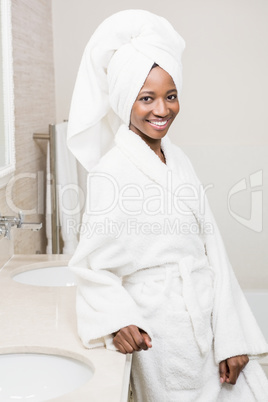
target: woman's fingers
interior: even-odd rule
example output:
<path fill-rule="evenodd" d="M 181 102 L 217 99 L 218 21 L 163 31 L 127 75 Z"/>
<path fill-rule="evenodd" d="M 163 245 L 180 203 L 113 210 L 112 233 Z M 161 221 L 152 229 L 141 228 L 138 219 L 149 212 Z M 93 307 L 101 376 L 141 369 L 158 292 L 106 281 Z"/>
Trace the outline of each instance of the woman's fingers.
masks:
<path fill-rule="evenodd" d="M 150 347 L 152 347 L 151 340 L 151 339 L 147 333 L 139 328 L 135 326 L 129 326 L 135 328 L 132 328 L 133 332 L 133 337 L 136 343 L 139 348 L 139 350 L 146 350 Z"/>
<path fill-rule="evenodd" d="M 124 343 L 124 341 L 131 345 L 132 349 L 136 351 L 147 348 L 144 340 L 139 331 L 138 327 L 134 326 L 135 325 L 131 325 L 120 329 L 119 334 L 120 338 Z"/>
<path fill-rule="evenodd" d="M 141 330 L 137 327 L 133 325 L 130 325 L 119 330 L 115 335 L 113 341 L 114 345 L 118 348 L 121 353 L 133 353 L 133 351 L 147 350 L 151 345 L 150 338 L 148 334 Z"/>
<path fill-rule="evenodd" d="M 129 353 L 133 353 L 133 349 L 131 345 L 126 341 L 123 340 L 119 337 L 118 339 L 114 339 L 114 344 L 121 353 L 125 354 Z"/>
<path fill-rule="evenodd" d="M 220 362 L 219 366 L 220 378 L 220 382 L 223 383 L 227 380 L 227 378 L 228 368 L 227 363 L 225 359 L 224 361 Z"/>
<path fill-rule="evenodd" d="M 145 332 L 141 330 L 140 329 L 141 333 L 142 337 L 143 337 L 146 344 L 148 348 L 151 348 L 152 346 L 151 339 L 149 335 Z"/>
<path fill-rule="evenodd" d="M 249 359 L 247 355 L 242 355 L 233 357 L 227 359 L 227 364 L 229 368 L 229 378 L 227 382 L 231 384 L 236 384 L 236 382 L 240 373 L 246 365 L 248 363 Z"/>
<path fill-rule="evenodd" d="M 238 378 L 240 373 L 246 365 L 248 363 L 249 359 L 247 355 L 242 355 L 238 356 L 235 356 L 227 359 L 221 362 L 219 366 L 220 372 L 220 379 L 221 383 L 225 382 L 232 385 L 236 384 L 236 382 Z"/>
<path fill-rule="evenodd" d="M 234 385 L 234 383 L 235 385 L 237 380 L 240 370 L 239 372 L 239 368 L 236 362 L 235 358 L 229 358 L 228 360 L 227 358 L 227 363 L 229 374 L 227 379 L 226 382 Z"/>

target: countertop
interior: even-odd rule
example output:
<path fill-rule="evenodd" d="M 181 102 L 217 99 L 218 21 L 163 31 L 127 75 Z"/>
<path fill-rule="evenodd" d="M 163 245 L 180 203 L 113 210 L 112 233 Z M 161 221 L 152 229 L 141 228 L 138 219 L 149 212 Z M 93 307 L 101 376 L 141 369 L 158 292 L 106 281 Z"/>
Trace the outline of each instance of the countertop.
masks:
<path fill-rule="evenodd" d="M 14 255 L 3 267 L 0 271 L 0 325 L 1 331 L 0 354 L 11 353 L 47 353 L 76 358 L 93 366 L 95 371 L 93 377 L 81 387 L 70 393 L 52 400 L 60 402 L 88 401 L 99 402 L 126 402 L 127 398 L 130 369 L 130 357 L 104 348 L 88 349 L 84 348 L 77 334 L 76 328 L 75 299 L 76 287 L 41 287 L 22 284 L 15 282 L 12 278 L 15 274 L 42 266 L 61 265 L 67 265 L 68 259 L 63 255 Z"/>

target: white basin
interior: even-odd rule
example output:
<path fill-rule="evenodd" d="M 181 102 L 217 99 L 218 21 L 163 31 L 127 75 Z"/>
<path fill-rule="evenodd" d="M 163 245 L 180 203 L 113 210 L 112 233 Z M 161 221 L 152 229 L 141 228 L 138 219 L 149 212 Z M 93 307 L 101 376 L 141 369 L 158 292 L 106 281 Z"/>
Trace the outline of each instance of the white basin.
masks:
<path fill-rule="evenodd" d="M 55 355 L 39 354 L 21 354 L 8 354 L 0 355 L 0 401 L 26 401 L 37 402 L 46 401 L 66 394 L 74 390 L 90 380 L 94 372 L 93 368 L 77 360 L 65 357 Z"/>
<path fill-rule="evenodd" d="M 41 268 L 29 270 L 18 274 L 13 276 L 13 280 L 20 283 L 25 284 L 37 286 L 76 286 L 76 279 L 74 274 L 69 270 L 68 266 L 51 266 L 49 267 Z"/>

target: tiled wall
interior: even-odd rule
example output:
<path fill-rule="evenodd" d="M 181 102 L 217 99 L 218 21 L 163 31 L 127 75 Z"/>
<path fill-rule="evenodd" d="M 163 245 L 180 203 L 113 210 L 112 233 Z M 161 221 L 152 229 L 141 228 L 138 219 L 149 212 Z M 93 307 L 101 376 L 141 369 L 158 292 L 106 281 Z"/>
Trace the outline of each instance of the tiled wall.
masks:
<path fill-rule="evenodd" d="M 43 222 L 43 228 L 40 232 L 12 229 L 12 238 L 14 245 L 14 252 L 18 254 L 24 254 L 40 252 L 44 253 L 46 248 L 44 213 L 44 187 L 46 152 L 46 141 L 32 140 L 33 133 L 48 132 L 48 123 L 55 123 L 55 108 L 52 23 L 51 0 L 12 0 L 13 53 L 14 69 L 15 115 L 16 170 L 14 184 L 10 187 L 11 195 L 7 197 L 6 188 L 0 189 L 0 211 L 2 215 L 7 214 L 16 215 L 19 209 L 26 211 L 25 220 L 33 222 Z M 8 256 L 12 251 L 7 240 L 1 237 L 0 244 L 1 260 Z"/>

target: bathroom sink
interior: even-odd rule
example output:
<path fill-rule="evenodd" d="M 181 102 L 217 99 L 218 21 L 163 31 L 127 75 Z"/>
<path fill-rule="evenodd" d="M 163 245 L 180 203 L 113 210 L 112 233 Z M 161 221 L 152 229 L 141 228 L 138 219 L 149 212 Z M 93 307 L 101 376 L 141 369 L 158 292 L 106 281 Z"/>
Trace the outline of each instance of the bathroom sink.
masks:
<path fill-rule="evenodd" d="M 28 270 L 13 276 L 13 280 L 20 283 L 25 284 L 37 286 L 76 286 L 76 279 L 74 274 L 69 270 L 68 266 L 52 266 L 48 267 Z"/>
<path fill-rule="evenodd" d="M 13 401 L 15 400 L 37 402 L 46 401 L 63 395 L 75 390 L 90 380 L 94 372 L 93 368 L 77 360 L 70 358 L 56 355 L 27 353 L 27 354 L 20 353 L 18 354 L 8 354 L 0 355 L 0 401 Z"/>

